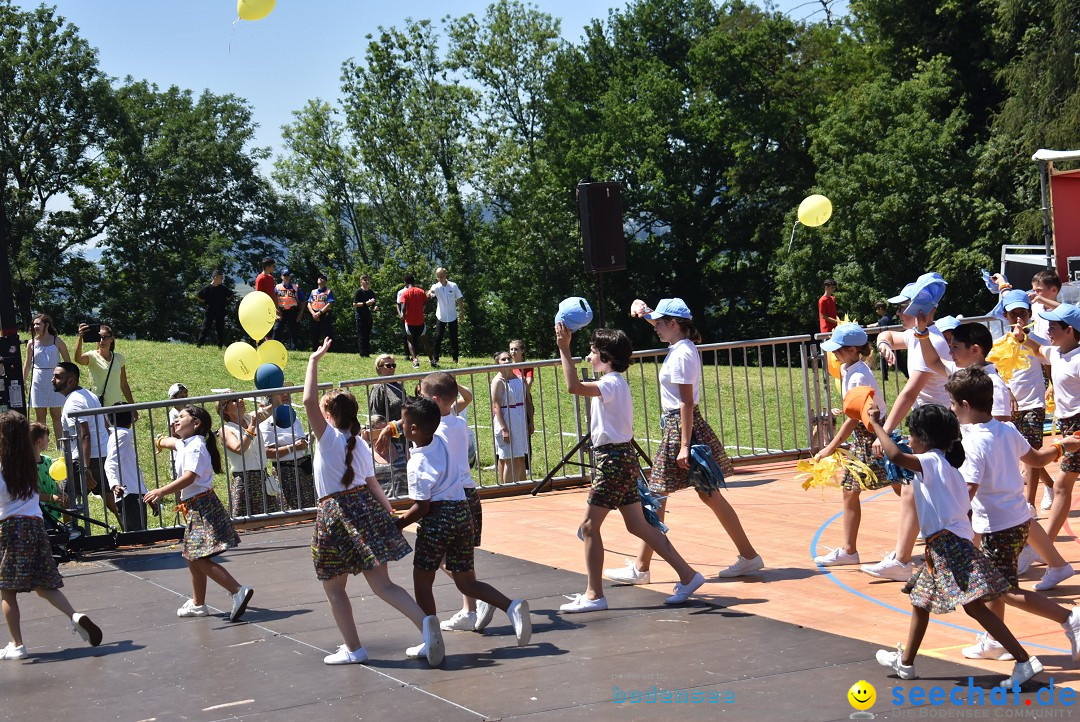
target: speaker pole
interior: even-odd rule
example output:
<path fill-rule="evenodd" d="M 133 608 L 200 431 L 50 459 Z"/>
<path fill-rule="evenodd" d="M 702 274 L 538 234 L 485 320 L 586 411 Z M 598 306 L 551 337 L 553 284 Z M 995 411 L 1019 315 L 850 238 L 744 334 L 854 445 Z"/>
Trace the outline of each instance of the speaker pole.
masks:
<path fill-rule="evenodd" d="M 606 304 L 604 290 L 604 272 L 597 272 L 598 298 L 598 310 L 597 314 L 598 328 L 606 328 L 606 311 L 605 313 Z"/>

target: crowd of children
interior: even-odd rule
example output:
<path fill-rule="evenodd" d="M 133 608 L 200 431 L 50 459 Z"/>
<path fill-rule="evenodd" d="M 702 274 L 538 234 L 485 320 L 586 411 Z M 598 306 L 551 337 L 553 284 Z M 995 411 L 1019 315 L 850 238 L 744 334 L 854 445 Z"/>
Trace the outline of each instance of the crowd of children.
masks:
<path fill-rule="evenodd" d="M 1025 682 L 1043 669 L 1010 632 L 1003 619 L 1006 604 L 1060 623 L 1076 661 L 1080 659 L 1080 610 L 1062 606 L 1041 594 L 1075 573 L 1053 545 L 1069 511 L 1073 486 L 1080 469 L 1080 371 L 1080 308 L 1053 300 L 1060 283 L 1050 271 L 1036 275 L 1031 295 L 1001 283 L 997 314 L 1009 324 L 1010 341 L 1031 351 L 1032 363 L 1016 365 L 1006 379 L 987 358 L 996 343 L 985 326 L 951 317 L 934 318 L 947 283 L 936 273 L 925 274 L 895 297 L 904 331 L 881 330 L 875 345 L 887 363 L 901 347 L 908 353 L 908 381 L 889 405 L 869 365 L 871 339 L 857 324 L 839 324 L 820 346 L 840 361 L 842 394 L 871 389 L 872 402 L 861 418 L 846 418 L 815 459 L 831 456 L 845 443 L 871 473 L 843 476 L 843 543 L 813 560 L 822 567 L 859 564 L 860 493 L 891 486 L 901 500 L 896 548 L 879 562 L 860 567 L 872 576 L 903 581 L 913 609 L 907 644 L 876 657 L 903 679 L 915 678 L 914 660 L 931 615 L 961 607 L 984 628 L 964 657 L 1015 661 L 1005 686 Z M 450 373 L 431 373 L 403 405 L 401 420 L 387 425 L 368 445 L 360 426 L 358 401 L 344 388 L 318 394 L 318 366 L 331 344 L 328 338 L 309 358 L 303 397 L 313 445 L 310 492 L 288 502 L 318 507 L 311 547 L 315 576 L 322 584 L 343 643 L 325 664 L 366 662 L 346 586 L 349 576 L 362 573 L 374 593 L 414 623 L 422 639 L 404 653 L 437 667 L 446 653 L 442 631 L 481 631 L 490 623 L 496 608 L 506 613 L 519 646 L 529 644 L 532 629 L 528 600 L 510 598 L 476 576 L 474 554 L 481 541 L 482 511 L 470 468 L 468 424 L 458 415 L 473 397 Z M 602 580 L 647 585 L 654 551 L 669 563 L 679 579 L 667 604 L 685 603 L 705 581 L 669 541 L 663 523 L 667 494 L 690 487 L 714 513 L 739 555 L 719 577 L 741 577 L 765 566 L 720 487 L 732 468 L 723 446 L 698 409 L 701 387 L 700 337 L 683 300 L 669 297 L 652 309 L 635 300 L 631 315 L 648 321 L 669 350 L 659 373 L 662 438 L 646 480 L 633 443 L 633 403 L 625 377 L 633 349 L 625 333 L 610 328 L 593 331 L 587 359 L 596 380 L 579 380 L 572 358 L 570 327 L 557 322 L 555 333 L 567 390 L 590 399 L 590 439 L 596 468 L 578 535 L 584 542 L 586 587 L 559 610 L 576 614 L 608 609 Z M 192 596 L 176 613 L 182 617 L 207 616 L 206 585 L 210 578 L 230 592 L 232 621 L 240 620 L 253 594 L 212 558 L 241 542 L 211 482 L 222 463 L 209 414 L 199 406 L 182 406 L 179 387 L 177 413 L 170 412 L 170 436 L 160 435 L 154 444 L 175 454 L 175 479 L 159 489 L 146 490 L 134 456 L 130 414 L 112 413 L 104 472 L 126 529 L 146 528 L 146 507 L 178 492 L 186 522 L 183 553 L 191 576 Z M 0 422 L 0 589 L 12 641 L 0 659 L 25 658 L 15 594 L 33 589 L 68 615 L 77 632 L 94 645 L 101 641 L 101 630 L 67 603 L 43 530 L 41 511 L 60 521 L 67 496 L 49 477 L 48 428 L 7 413 Z M 239 403 L 227 401 L 220 411 L 233 432 L 223 438 L 245 496 L 231 499 L 235 517 L 263 490 L 243 477 L 247 465 L 265 466 L 265 458 L 246 460 L 249 443 L 277 464 L 298 460 L 310 440 L 294 416 L 273 429 L 272 409 L 248 417 Z M 409 444 L 407 475 L 410 506 L 398 516 L 376 480 L 373 459 L 396 436 Z M 611 510 L 618 510 L 628 531 L 643 541 L 640 553 L 622 568 L 605 569 L 601 526 Z M 464 596 L 461 609 L 440 624 L 432 586 L 441 567 Z M 1048 366 L 1063 438 L 1043 444 L 1046 388 L 1041 364 Z M 1047 529 L 1039 525 L 1033 503 L 1045 467 L 1059 460 L 1060 471 L 1045 491 Z M 413 553 L 413 594 L 390 580 L 387 564 Z M 1021 589 L 1018 576 L 1038 557 L 1048 568 L 1033 590 Z M 919 535 L 926 546 L 921 567 L 912 558 Z M 655 515 L 645 513 L 650 494 L 663 495 Z M 415 549 L 401 532 L 416 523 Z M 906 417 L 908 443 L 897 433 Z"/>

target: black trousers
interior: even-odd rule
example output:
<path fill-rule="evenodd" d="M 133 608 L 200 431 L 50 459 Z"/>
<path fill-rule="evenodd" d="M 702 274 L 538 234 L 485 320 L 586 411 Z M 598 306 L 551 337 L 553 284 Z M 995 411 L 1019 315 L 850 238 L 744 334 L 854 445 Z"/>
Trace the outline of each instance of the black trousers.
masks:
<path fill-rule="evenodd" d="M 434 347 L 434 360 L 437 361 L 441 358 L 441 347 L 445 331 L 449 329 L 451 353 L 454 363 L 458 363 L 458 320 L 447 322 L 437 321 L 436 327 Z"/>
<path fill-rule="evenodd" d="M 283 339 L 287 333 L 288 341 L 287 345 L 290 349 L 295 350 L 299 341 L 299 308 L 285 311 L 281 311 L 281 316 L 276 321 L 272 331 L 272 338 L 284 343 Z"/>
<path fill-rule="evenodd" d="M 370 355 L 370 341 L 373 324 L 373 319 L 369 313 L 365 316 L 359 316 L 355 318 L 358 341 L 358 349 L 359 355 L 366 357 Z"/>
<path fill-rule="evenodd" d="M 312 350 L 317 349 L 327 337 L 333 338 L 333 321 L 331 315 L 323 315 L 318 319 L 312 319 L 312 326 L 311 330 L 312 336 Z"/>
<path fill-rule="evenodd" d="M 129 493 L 124 496 L 118 504 L 123 526 L 125 532 L 144 530 L 147 528 L 147 513 L 145 504 L 142 501 L 138 494 Z"/>
<path fill-rule="evenodd" d="M 204 317 L 203 325 L 197 340 L 197 346 L 201 346 L 208 336 L 212 325 L 214 326 L 217 336 L 217 344 L 219 348 L 223 347 L 223 343 L 225 335 L 225 315 L 212 315 L 206 314 Z"/>

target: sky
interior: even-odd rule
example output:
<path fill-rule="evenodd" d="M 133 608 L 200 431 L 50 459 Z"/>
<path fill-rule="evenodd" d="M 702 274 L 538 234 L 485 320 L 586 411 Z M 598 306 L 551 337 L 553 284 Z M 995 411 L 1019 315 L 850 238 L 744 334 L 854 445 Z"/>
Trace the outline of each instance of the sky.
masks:
<path fill-rule="evenodd" d="M 341 64 L 348 58 L 362 58 L 367 35 L 376 33 L 379 27 L 400 26 L 406 18 L 440 20 L 448 15 L 457 17 L 470 13 L 482 18 L 491 0 L 412 0 L 408 3 L 365 0 L 278 0 L 271 14 L 259 22 L 237 21 L 236 0 L 53 0 L 59 14 L 79 28 L 80 35 L 99 52 L 99 66 L 108 76 L 149 81 L 164 89 L 174 85 L 199 93 L 205 88 L 216 94 L 233 94 L 247 100 L 253 106 L 256 145 L 279 152 L 281 126 L 292 121 L 292 113 L 316 97 L 333 102 L 340 96 Z M 563 38 L 573 43 L 581 39 L 584 27 L 594 18 L 606 18 L 609 9 L 626 7 L 625 0 L 535 0 L 532 5 L 560 20 Z M 820 0 L 777 0 L 775 7 L 800 20 L 821 9 Z M 847 0 L 835 0 L 834 12 L 846 12 Z M 16 0 L 17 5 L 29 10 L 40 3 Z"/>

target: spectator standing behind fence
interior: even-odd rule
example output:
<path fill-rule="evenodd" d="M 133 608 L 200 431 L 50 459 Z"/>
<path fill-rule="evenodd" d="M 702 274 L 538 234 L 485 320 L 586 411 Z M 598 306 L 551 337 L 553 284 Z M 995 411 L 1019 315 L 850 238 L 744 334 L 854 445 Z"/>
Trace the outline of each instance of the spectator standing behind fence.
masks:
<path fill-rule="evenodd" d="M 212 324 L 216 331 L 218 348 L 222 348 L 224 344 L 225 332 L 225 319 L 230 301 L 234 294 L 232 290 L 223 284 L 223 272 L 218 269 L 213 271 L 211 283 L 205 286 L 197 292 L 196 296 L 205 307 L 203 325 L 196 343 L 197 347 L 201 347 L 208 335 Z"/>
<path fill-rule="evenodd" d="M 28 340 L 23 375 L 30 385 L 29 404 L 34 410 L 37 423 L 44 423 L 47 411 L 51 419 L 58 445 L 61 431 L 60 420 L 61 409 L 64 403 L 64 397 L 54 391 L 52 385 L 53 370 L 60 361 L 71 362 L 65 342 L 55 332 L 51 318 L 44 314 L 38 314 L 33 318 L 31 330 L 31 339 Z"/>
<path fill-rule="evenodd" d="M 312 459 L 308 453 L 308 439 L 300 418 L 290 409 L 290 414 L 282 411 L 283 406 L 289 408 L 289 394 L 272 396 L 271 401 L 276 411 L 259 426 L 267 458 L 271 460 L 282 490 L 283 508 L 290 509 L 315 508 L 317 500 L 315 496 Z M 279 414 L 291 417 L 292 425 L 278 426 Z"/>
<path fill-rule="evenodd" d="M 824 282 L 824 291 L 822 296 L 818 300 L 819 329 L 821 333 L 830 333 L 838 325 L 838 314 L 834 295 L 837 285 L 835 280 L 831 278 L 827 278 Z"/>
<path fill-rule="evenodd" d="M 373 312 L 378 311 L 375 295 L 370 286 L 370 276 L 366 273 L 360 276 L 360 288 L 355 292 L 353 300 L 354 315 L 358 339 L 358 351 L 360 356 L 365 357 L 370 356 L 370 341 L 373 324 Z"/>
<path fill-rule="evenodd" d="M 884 329 L 894 324 L 892 317 L 888 314 L 888 307 L 886 301 L 880 301 L 875 304 L 875 311 L 878 317 L 877 323 L 869 324 L 866 328 L 877 328 Z M 887 381 L 889 365 L 885 357 L 879 354 L 879 365 L 883 381 Z"/>
<path fill-rule="evenodd" d="M 277 309 L 277 319 L 271 335 L 280 342 L 287 331 L 288 337 L 287 347 L 295 351 L 299 338 L 299 323 L 303 316 L 304 300 L 300 286 L 292 282 L 292 275 L 290 269 L 286 268 L 281 271 L 281 282 L 274 287 L 274 296 Z"/>
<path fill-rule="evenodd" d="M 515 376 L 512 370 L 508 368 L 501 371 L 492 379 L 490 393 L 496 449 L 499 483 L 507 484 L 526 479 L 526 458 L 529 446 L 529 431 L 528 420 L 532 414 L 532 402 L 523 380 Z M 493 355 L 496 364 L 507 365 L 511 363 L 510 352 L 504 351 Z"/>
<path fill-rule="evenodd" d="M 448 280 L 447 270 L 441 267 L 436 270 L 435 274 L 437 281 L 427 292 L 428 298 L 435 298 L 437 302 L 436 315 L 436 328 L 433 360 L 433 364 L 440 360 L 442 343 L 444 332 L 449 330 L 452 361 L 457 365 L 459 356 L 458 329 L 459 314 L 463 313 L 464 309 L 463 295 L 456 283 Z"/>
<path fill-rule="evenodd" d="M 128 532 L 147 529 L 147 520 L 146 507 L 141 498 L 147 491 L 137 460 L 135 445 L 135 435 L 131 428 L 134 415 L 129 411 L 120 411 L 108 417 L 112 426 L 108 432 L 108 441 L 105 465 L 105 474 L 112 494 L 116 501 L 120 502 L 120 512 L 124 530 Z"/>
<path fill-rule="evenodd" d="M 276 265 L 272 258 L 267 257 L 262 259 L 262 272 L 258 274 L 255 280 L 254 285 L 255 290 L 260 291 L 268 295 L 271 299 L 276 301 L 274 273 Z"/>
<path fill-rule="evenodd" d="M 414 278 L 412 274 L 406 274 L 403 279 L 405 286 L 398 293 L 397 297 L 398 315 L 403 320 L 406 344 L 406 350 L 413 363 L 413 368 L 419 369 L 420 365 L 418 357 L 420 343 L 423 343 L 425 353 L 434 368 L 437 365 L 431 351 L 426 333 L 424 308 L 428 295 L 422 289 L 414 285 Z"/>
<path fill-rule="evenodd" d="M 307 309 L 312 319 L 312 349 L 317 349 L 325 338 L 333 338 L 332 307 L 335 301 L 333 291 L 327 287 L 327 277 L 321 273 L 317 277 L 317 287 L 311 290 L 307 302 Z"/>
<path fill-rule="evenodd" d="M 84 336 L 92 328 L 85 323 L 80 325 L 73 359 L 79 364 L 88 366 L 91 378 L 90 391 L 97 396 L 102 406 L 110 406 L 120 402 L 121 397 L 129 404 L 134 402 L 126 374 L 126 358 L 115 350 L 115 332 L 106 324 L 100 324 L 97 349 L 84 353 L 82 349 Z"/>
<path fill-rule="evenodd" d="M 82 499 L 84 495 L 91 492 L 101 496 L 107 508 L 119 518 L 119 514 L 112 495 L 102 490 L 106 480 L 104 465 L 108 441 L 104 417 L 97 415 L 73 418 L 77 413 L 102 407 L 97 396 L 79 385 L 80 372 L 78 366 L 70 362 L 62 362 L 53 370 L 53 389 L 66 397 L 61 416 L 64 435 L 72 439 L 71 452 L 73 467 L 68 474 L 68 496 Z M 85 472 L 86 489 L 81 488 L 80 481 L 81 477 L 80 470 Z"/>
<path fill-rule="evenodd" d="M 266 493 L 265 469 L 266 463 L 261 443 L 257 435 L 257 426 L 269 416 L 268 410 L 259 409 L 254 416 L 246 415 L 245 402 L 241 399 L 218 401 L 217 407 L 218 413 L 223 422 L 220 433 L 231 478 L 230 491 L 230 510 L 233 517 L 275 512 L 280 510 L 279 498 Z"/>

